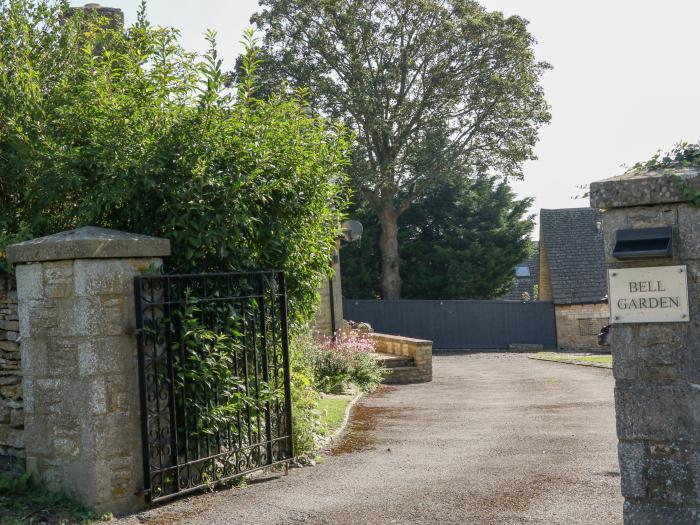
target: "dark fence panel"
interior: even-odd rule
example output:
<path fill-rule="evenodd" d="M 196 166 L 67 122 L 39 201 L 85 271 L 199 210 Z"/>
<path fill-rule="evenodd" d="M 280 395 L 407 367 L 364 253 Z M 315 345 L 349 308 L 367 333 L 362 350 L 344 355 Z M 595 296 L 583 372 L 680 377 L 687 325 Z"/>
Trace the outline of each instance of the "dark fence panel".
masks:
<path fill-rule="evenodd" d="M 554 305 L 550 302 L 532 302 L 473 300 L 396 300 L 392 301 L 360 300 L 344 300 L 344 318 L 348 320 L 367 322 L 378 332 L 409 337 L 431 340 L 435 349 L 505 349 L 511 344 L 541 344 L 545 347 L 556 347 L 556 335 Z"/>

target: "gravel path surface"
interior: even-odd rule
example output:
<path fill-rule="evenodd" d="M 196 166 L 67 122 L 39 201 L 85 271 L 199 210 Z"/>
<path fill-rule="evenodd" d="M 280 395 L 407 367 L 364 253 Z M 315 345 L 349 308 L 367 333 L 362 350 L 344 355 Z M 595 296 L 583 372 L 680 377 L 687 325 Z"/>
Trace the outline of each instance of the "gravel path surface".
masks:
<path fill-rule="evenodd" d="M 289 476 L 269 475 L 244 488 L 187 498 L 142 514 L 119 520 L 119 524 L 171 525 L 285 524 L 294 523 L 323 524 L 527 524 L 598 525 L 623 523 L 616 448 L 612 373 L 608 370 L 537 361 L 515 354 L 467 354 L 463 355 L 437 355 L 434 359 L 434 381 L 428 384 L 385 387 L 378 393 L 363 399 L 355 406 L 350 430 L 319 466 L 290 470 Z"/>

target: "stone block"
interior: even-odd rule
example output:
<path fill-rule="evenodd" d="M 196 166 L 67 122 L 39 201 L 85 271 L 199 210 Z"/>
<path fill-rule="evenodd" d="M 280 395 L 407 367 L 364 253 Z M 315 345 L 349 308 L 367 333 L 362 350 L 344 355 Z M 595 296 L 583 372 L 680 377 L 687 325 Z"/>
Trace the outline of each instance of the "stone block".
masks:
<path fill-rule="evenodd" d="M 8 425 L 0 425 L 0 446 L 16 448 L 20 449 L 24 447 L 24 434 L 23 430 L 12 427 Z"/>
<path fill-rule="evenodd" d="M 41 264 L 23 264 L 15 267 L 16 280 L 18 293 L 22 296 L 24 300 L 38 300 L 44 297 L 42 268 Z"/>
<path fill-rule="evenodd" d="M 77 410 L 79 413 L 79 407 L 71 407 L 70 404 L 65 402 L 65 394 L 70 383 L 67 379 L 49 378 L 35 378 L 31 383 L 33 390 L 33 401 L 30 405 L 34 409 L 30 411 L 30 406 L 24 406 L 28 412 L 38 415 L 47 415 L 74 414 Z"/>
<path fill-rule="evenodd" d="M 20 429 L 24 428 L 24 412 L 22 408 L 18 409 L 16 408 L 11 410 L 10 417 L 10 421 L 9 423 L 11 428 Z"/>
<path fill-rule="evenodd" d="M 651 500 L 665 503 L 680 504 L 686 501 L 691 501 L 695 499 L 695 490 L 693 481 L 692 462 L 692 452 L 685 443 L 657 443 L 648 446 L 645 469 L 648 496 Z"/>
<path fill-rule="evenodd" d="M 97 478 L 96 466 L 93 461 L 77 460 L 61 465 L 61 471 L 62 487 L 65 493 L 91 507 L 95 506 L 97 502 L 95 496 L 96 489 L 101 485 L 102 481 Z"/>
<path fill-rule="evenodd" d="M 24 430 L 26 438 L 26 446 L 28 450 L 28 456 L 50 456 L 53 452 L 52 428 L 50 419 L 43 415 L 37 416 L 25 411 L 24 418 Z"/>
<path fill-rule="evenodd" d="M 26 373 L 39 378 L 57 378 L 76 375 L 79 371 L 77 341 L 73 338 L 56 338 L 26 338 L 21 345 L 23 367 Z"/>
<path fill-rule="evenodd" d="M 22 404 L 25 412 L 30 413 L 34 413 L 34 381 L 32 377 L 25 375 L 23 378 L 23 395 Z"/>
<path fill-rule="evenodd" d="M 140 427 L 129 414 L 108 414 L 83 417 L 81 421 L 81 445 L 83 449 L 82 457 L 86 459 L 109 459 L 118 457 L 128 456 L 141 448 Z"/>
<path fill-rule="evenodd" d="M 86 376 L 104 374 L 117 374 L 137 370 L 137 353 L 135 336 L 131 335 L 82 338 L 78 342 L 80 376 Z"/>
<path fill-rule="evenodd" d="M 75 295 L 82 297 L 92 297 L 105 294 L 112 295 L 128 295 L 133 293 L 133 278 L 135 273 L 132 261 L 124 259 L 105 260 L 81 259 L 74 262 Z"/>
<path fill-rule="evenodd" d="M 139 408 L 137 392 L 138 392 L 138 382 L 135 369 L 132 377 L 122 375 L 107 377 L 105 382 L 106 396 L 106 412 L 110 414 L 122 414 L 132 412 L 138 412 Z"/>
<path fill-rule="evenodd" d="M 0 383 L 0 396 L 12 400 L 22 400 L 22 386 L 19 381 L 15 381 L 14 384 L 6 384 L 4 385 Z"/>
<path fill-rule="evenodd" d="M 43 293 L 44 297 L 51 298 L 69 298 L 73 293 L 73 260 L 67 261 L 47 262 L 42 265 Z"/>
<path fill-rule="evenodd" d="M 700 391 L 695 391 L 686 385 L 660 385 L 628 384 L 618 381 L 615 390 L 615 403 L 617 419 L 617 431 L 619 439 L 623 441 L 632 441 L 647 440 L 657 442 L 683 440 L 690 440 L 694 438 L 698 415 L 695 411 L 700 410 Z"/>
<path fill-rule="evenodd" d="M 6 371 L 18 373 L 19 369 L 19 361 L 15 359 L 9 358 L 7 356 L 12 356 L 16 357 L 16 354 L 10 354 L 0 353 L 0 371 Z"/>
<path fill-rule="evenodd" d="M 59 319 L 59 309 L 65 313 L 63 304 L 61 309 L 57 300 L 38 300 L 28 299 L 20 304 L 20 332 L 24 338 L 32 337 L 45 338 L 58 335 Z"/>
<path fill-rule="evenodd" d="M 0 341 L 0 350 L 1 350 L 5 352 L 19 352 L 19 345 L 20 344 L 15 341 Z"/>
<path fill-rule="evenodd" d="M 10 420 L 11 410 L 11 408 L 6 405 L 1 399 L 0 401 L 0 425 L 9 424 Z"/>
<path fill-rule="evenodd" d="M 665 506 L 647 502 L 627 499 L 624 504 L 624 525 L 697 525 L 700 521 L 700 514 L 697 508 L 689 507 L 681 507 Z"/>
<path fill-rule="evenodd" d="M 44 374 L 49 377 L 55 377 L 66 376 L 77 377 L 78 371 L 78 356 L 77 341 L 72 338 L 50 338 L 46 344 L 47 368 Z"/>
<path fill-rule="evenodd" d="M 4 386 L 17 385 L 21 384 L 21 376 L 15 371 L 10 371 L 4 370 L 0 372 L 0 386 Z"/>
<path fill-rule="evenodd" d="M 19 321 L 0 320 L 0 330 L 19 332 Z"/>
<path fill-rule="evenodd" d="M 683 260 L 700 259 L 700 207 L 693 206 L 688 204 L 682 204 L 678 206 L 678 235 L 679 255 Z"/>
<path fill-rule="evenodd" d="M 135 332 L 135 324 L 129 320 L 134 317 L 126 310 L 130 304 L 124 295 L 103 295 L 89 298 L 76 298 L 71 305 L 70 311 L 66 312 L 66 317 L 70 327 L 66 329 L 72 335 L 80 337 L 101 336 L 117 336 Z"/>
<path fill-rule="evenodd" d="M 668 383 L 688 381 L 690 369 L 688 365 L 691 354 L 688 350 L 689 327 L 687 323 L 666 323 L 653 325 L 633 324 L 616 324 L 612 331 L 613 342 L 611 349 L 613 356 L 613 369 L 617 380 L 634 380 L 651 383 Z"/>
<path fill-rule="evenodd" d="M 68 414 L 86 417 L 89 415 L 106 414 L 107 409 L 106 381 L 104 377 L 96 376 L 97 377 L 82 378 L 79 380 L 73 380 L 66 384 L 63 391 L 64 405 L 63 411 Z"/>

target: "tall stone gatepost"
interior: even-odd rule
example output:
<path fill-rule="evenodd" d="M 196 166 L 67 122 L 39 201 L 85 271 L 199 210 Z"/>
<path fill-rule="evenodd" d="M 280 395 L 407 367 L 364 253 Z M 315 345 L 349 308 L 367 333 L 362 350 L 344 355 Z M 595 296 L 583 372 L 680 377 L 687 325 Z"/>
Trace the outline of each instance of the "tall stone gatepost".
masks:
<path fill-rule="evenodd" d="M 87 227 L 13 245 L 7 248 L 7 259 L 16 265 L 16 273 L 23 376 L 24 430 L 27 470 L 53 490 L 65 492 L 96 511 L 122 513 L 143 507 L 143 499 L 136 495 L 143 485 L 138 369 L 134 304 L 134 275 L 162 266 L 162 257 L 170 254 L 169 240 L 92 227 Z"/>
<path fill-rule="evenodd" d="M 691 206 L 681 187 L 700 187 L 700 171 L 684 169 L 632 173 L 591 184 L 591 205 L 604 210 L 603 220 L 612 322 L 611 341 L 615 382 L 615 399 L 622 494 L 625 498 L 624 523 L 637 525 L 698 524 L 700 520 L 700 208 Z"/>

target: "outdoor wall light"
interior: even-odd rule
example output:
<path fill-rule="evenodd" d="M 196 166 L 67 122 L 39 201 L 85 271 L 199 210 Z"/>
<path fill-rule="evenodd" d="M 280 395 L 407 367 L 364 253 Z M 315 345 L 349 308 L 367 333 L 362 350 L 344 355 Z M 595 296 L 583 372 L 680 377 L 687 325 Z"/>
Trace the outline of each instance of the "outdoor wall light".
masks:
<path fill-rule="evenodd" d="M 654 227 L 656 228 L 630 229 L 617 230 L 616 235 L 616 242 L 613 251 L 613 256 L 618 259 L 652 258 L 655 257 L 672 257 L 672 245 L 673 231 L 672 227 Z"/>

